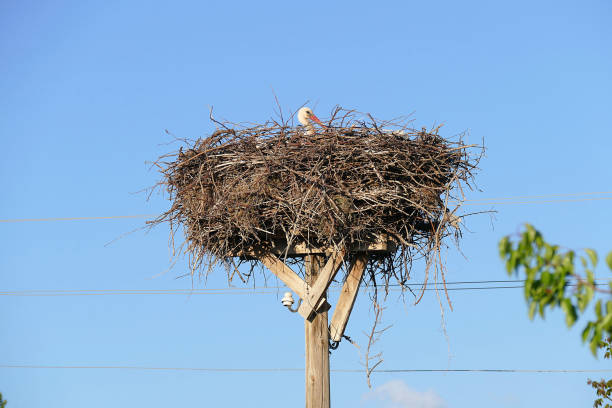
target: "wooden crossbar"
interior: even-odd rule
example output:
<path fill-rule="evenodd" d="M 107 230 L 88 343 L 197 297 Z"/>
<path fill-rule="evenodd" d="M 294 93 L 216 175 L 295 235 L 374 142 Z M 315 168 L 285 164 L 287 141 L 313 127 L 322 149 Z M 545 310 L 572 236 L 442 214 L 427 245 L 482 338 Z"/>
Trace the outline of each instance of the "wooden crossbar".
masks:
<path fill-rule="evenodd" d="M 314 285 L 308 290 L 308 294 L 304 297 L 302 302 L 297 312 L 306 319 L 311 320 L 318 309 L 325 300 L 323 295 L 327 290 L 331 282 L 339 270 L 344 259 L 345 251 L 341 250 L 342 251 L 334 251 L 323 268 L 319 271 Z"/>
<path fill-rule="evenodd" d="M 284 283 L 288 287 L 292 290 L 302 299 L 306 298 L 306 297 L 310 291 L 308 284 L 303 281 L 293 270 L 282 261 L 275 256 L 271 255 L 268 255 L 261 258 L 260 259 L 262 263 Z"/>
<path fill-rule="evenodd" d="M 283 257 L 301 257 L 309 255 L 328 255 L 336 250 L 332 247 L 319 247 L 321 248 L 310 247 L 303 243 L 299 243 L 288 246 L 286 242 L 279 241 L 270 243 L 271 247 L 267 249 L 275 255 Z M 357 252 L 386 253 L 395 251 L 397 247 L 396 243 L 386 235 L 381 235 L 376 242 L 367 244 L 363 243 L 350 246 L 350 252 L 354 253 Z M 255 247 L 250 250 L 244 251 L 237 251 L 231 255 L 246 259 L 259 259 L 261 251 Z"/>
<path fill-rule="evenodd" d="M 367 263 L 368 257 L 364 254 L 360 254 L 355 260 L 351 266 L 350 271 L 342 288 L 329 328 L 331 341 L 338 342 L 341 340 L 356 298 L 359 288 Z"/>

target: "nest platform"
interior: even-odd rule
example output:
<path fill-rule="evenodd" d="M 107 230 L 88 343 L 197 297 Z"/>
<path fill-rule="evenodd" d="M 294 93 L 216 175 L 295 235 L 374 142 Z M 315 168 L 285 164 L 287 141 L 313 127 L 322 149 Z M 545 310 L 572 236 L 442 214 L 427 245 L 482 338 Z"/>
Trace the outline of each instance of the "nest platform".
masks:
<path fill-rule="evenodd" d="M 479 156 L 460 140 L 450 141 L 438 136 L 438 129 L 417 131 L 402 123 L 378 121 L 367 115 L 336 109 L 315 134 L 308 134 L 305 128 L 272 121 L 262 125 L 244 126 L 218 122 L 218 129 L 209 136 L 189 143 L 177 152 L 158 161 L 163 177 L 161 184 L 169 194 L 172 207 L 152 223 L 170 222 L 173 231 L 183 228 L 185 236 L 184 252 L 189 253 L 193 270 L 232 258 L 249 260 L 272 254 L 282 258 L 299 257 L 314 253 L 326 254 L 334 250 L 372 253 L 386 273 L 391 273 L 398 261 L 404 266 L 411 262 L 415 253 L 424 255 L 438 247 L 443 238 L 449 235 L 460 235 L 460 216 L 449 209 L 449 202 L 461 199 L 462 189 L 470 184 Z"/>

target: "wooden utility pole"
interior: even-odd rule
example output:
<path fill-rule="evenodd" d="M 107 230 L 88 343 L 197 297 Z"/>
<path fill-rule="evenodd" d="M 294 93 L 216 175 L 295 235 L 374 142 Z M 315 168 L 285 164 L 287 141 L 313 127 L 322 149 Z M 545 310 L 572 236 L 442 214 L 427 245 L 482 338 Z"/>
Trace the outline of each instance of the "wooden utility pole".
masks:
<path fill-rule="evenodd" d="M 330 378 L 329 351 L 330 331 L 332 341 L 338 343 L 342 339 L 368 260 L 368 253 L 387 253 L 395 250 L 395 243 L 383 237 L 378 242 L 364 245 L 351 246 L 350 251 L 333 248 L 313 248 L 298 244 L 288 248 L 284 246 L 274 247 L 268 254 L 261 254 L 256 251 L 240 252 L 233 255 L 248 259 L 258 259 L 289 288 L 299 296 L 302 302 L 296 311 L 305 319 L 306 385 L 306 408 L 330 408 Z M 348 274 L 341 291 L 331 322 L 328 328 L 328 311 L 331 307 L 326 298 L 326 292 L 346 258 L 348 252 L 354 253 L 354 257 L 348 269 Z M 304 280 L 290 268 L 280 257 L 303 257 L 305 272 Z"/>
<path fill-rule="evenodd" d="M 306 408 L 330 408 L 330 381 L 329 358 L 329 346 L 328 313 L 325 307 L 321 309 L 315 310 L 316 314 L 312 320 L 305 319 L 306 380 Z M 325 260 L 323 256 L 319 255 L 309 255 L 305 257 L 305 281 L 308 285 L 313 286 L 322 267 Z"/>

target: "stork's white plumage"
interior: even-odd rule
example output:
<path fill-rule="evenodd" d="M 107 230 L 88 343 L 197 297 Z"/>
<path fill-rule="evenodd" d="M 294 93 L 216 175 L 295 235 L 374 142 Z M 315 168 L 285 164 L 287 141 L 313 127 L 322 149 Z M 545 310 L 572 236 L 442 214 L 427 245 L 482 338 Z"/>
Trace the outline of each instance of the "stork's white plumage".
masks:
<path fill-rule="evenodd" d="M 305 126 L 307 130 L 306 135 L 312 135 L 315 133 L 315 129 L 313 123 L 314 122 L 318 123 L 319 125 L 323 125 L 310 108 L 306 107 L 301 107 L 298 112 L 298 120 L 301 124 Z"/>

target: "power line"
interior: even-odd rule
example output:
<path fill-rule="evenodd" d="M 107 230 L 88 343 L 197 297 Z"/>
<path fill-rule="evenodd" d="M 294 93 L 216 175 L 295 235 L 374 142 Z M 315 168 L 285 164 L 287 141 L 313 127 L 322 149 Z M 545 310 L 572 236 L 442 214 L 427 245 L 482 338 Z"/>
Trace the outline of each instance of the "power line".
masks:
<path fill-rule="evenodd" d="M 464 205 L 513 205 L 536 204 L 547 204 L 551 203 L 574 202 L 599 201 L 600 200 L 612 200 L 612 197 L 598 197 L 594 198 L 568 199 L 539 200 L 516 201 L 478 202 L 468 202 Z"/>
<path fill-rule="evenodd" d="M 274 293 L 280 290 L 287 289 L 287 286 L 266 286 L 264 287 L 244 287 L 204 288 L 168 289 L 78 289 L 64 290 L 60 289 L 24 290 L 0 290 L 0 296 L 84 296 L 89 295 L 93 296 L 106 295 L 135 295 L 140 294 L 147 295 L 166 294 L 188 295 L 211 294 L 263 294 Z M 471 284 L 510 283 L 522 283 L 526 280 L 484 280 L 480 281 L 460 281 L 446 282 L 447 286 Z M 409 284 L 404 284 L 403 289 L 410 288 L 420 289 L 424 284 L 424 282 L 416 282 Z M 483 289 L 490 288 L 520 288 L 524 286 L 487 286 Z M 388 286 L 394 290 L 402 290 L 402 285 L 398 284 L 391 284 Z M 340 284 L 335 284 L 330 287 L 330 290 L 340 291 Z M 451 287 L 450 290 L 464 289 Z M 435 290 L 435 288 L 426 288 L 426 290 Z M 473 288 L 465 288 L 469 290 L 473 290 Z M 371 288 L 367 286 L 366 290 Z"/>
<path fill-rule="evenodd" d="M 481 199 L 465 200 L 449 200 L 451 201 L 467 203 L 478 202 L 487 201 L 485 202 L 498 201 L 512 200 L 521 199 L 539 199 L 555 197 L 570 197 L 590 195 L 608 195 L 612 194 L 612 191 L 606 191 L 602 192 L 596 192 L 574 193 L 548 194 L 542 195 L 533 195 L 515 196 L 492 198 Z"/>
<path fill-rule="evenodd" d="M 222 288 L 207 288 L 163 289 L 145 289 L 142 291 L 214 291 L 237 290 L 244 291 L 262 289 L 281 289 L 287 286 L 281 286 L 247 287 L 237 287 L 233 286 Z M 445 285 L 481 284 L 500 283 L 521 283 L 526 281 L 523 279 L 514 279 L 510 280 L 489 280 L 467 281 L 447 281 Z M 142 289 L 101 289 L 97 290 L 81 289 L 72 289 L 68 290 L 34 290 L 12 291 L 15 292 L 43 292 L 47 291 L 60 292 L 85 292 L 108 291 L 139 291 Z M 402 286 L 422 286 L 425 282 L 415 282 L 413 283 L 407 283 Z M 397 284 L 390 284 L 391 287 L 400 287 L 403 285 Z M 606 280 L 603 278 L 599 278 L 595 280 Z"/>
<path fill-rule="evenodd" d="M 93 369 L 116 370 L 166 371 L 188 371 L 211 372 L 226 372 L 241 373 L 256 372 L 260 373 L 267 372 L 304 372 L 304 368 L 238 368 L 216 367 L 163 367 L 141 366 L 124 366 L 120 365 L 106 366 L 82 365 L 33 365 L 11 364 L 3 364 L 0 368 L 43 369 Z M 373 372 L 380 373 L 603 373 L 612 372 L 612 369 L 377 369 Z M 365 369 L 331 369 L 330 372 L 345 373 L 363 373 Z"/>
<path fill-rule="evenodd" d="M 133 218 L 140 218 L 155 217 L 160 214 L 136 214 L 134 215 L 103 216 L 77 217 L 62 217 L 40 218 L 13 219 L 0 219 L 0 223 L 7 223 L 30 222 L 41 222 L 64 221 L 73 221 L 96 220 L 126 219 Z"/>
<path fill-rule="evenodd" d="M 156 291 L 131 291 L 88 292 L 68 292 L 70 293 L 60 292 L 28 293 L 0 292 L 0 296 L 33 297 L 52 297 L 85 296 L 134 295 L 226 295 L 254 295 L 275 294 L 276 290 L 262 290 L 238 292 L 234 291 L 226 291 L 204 292 L 187 290 L 170 292 Z M 525 286 L 492 286 L 488 287 L 475 287 L 453 288 L 446 288 L 447 291 L 476 291 L 489 290 L 512 289 L 521 289 Z M 440 287 L 438 288 L 411 288 L 418 292 L 423 291 L 445 291 Z M 388 292 L 408 292 L 408 289 L 404 290 L 400 288 L 392 288 Z M 333 289 L 334 292 L 339 292 L 341 288 Z M 567 285 L 571 287 L 576 285 Z"/>
<path fill-rule="evenodd" d="M 0 291 L 0 296 L 43 297 L 66 296 L 97 296 L 120 295 L 239 295 L 272 294 L 276 293 L 280 290 L 288 290 L 287 286 L 271 286 L 267 287 L 239 288 L 238 287 L 218 288 L 186 289 L 110 289 L 88 290 L 28 290 Z M 455 291 L 493 290 L 506 289 L 523 289 L 524 285 L 471 286 L 467 286 L 452 287 L 453 285 L 470 284 L 478 284 L 495 282 L 502 283 L 523 283 L 525 280 L 509 280 L 505 281 L 481 281 L 447 282 L 447 291 Z M 391 292 L 405 292 L 411 289 L 418 291 L 424 290 L 426 291 L 445 290 L 441 288 L 430 287 L 423 289 L 423 283 L 416 283 L 407 285 L 391 284 L 389 286 Z M 341 290 L 340 285 L 333 285 L 330 290 L 336 292 Z M 567 285 L 572 287 L 577 285 L 571 282 Z M 595 279 L 599 281 L 609 282 L 606 279 Z M 365 290 L 370 290 L 374 288 L 366 286 Z M 379 290 L 385 290 L 382 286 Z"/>
<path fill-rule="evenodd" d="M 557 199 L 553 197 L 577 197 L 593 195 L 611 195 L 612 191 L 605 191 L 601 192 L 564 193 L 537 195 L 523 195 L 493 198 L 489 198 L 468 200 L 449 200 L 449 202 L 467 206 L 474 205 L 513 205 L 536 204 L 545 204 L 569 202 L 583 202 L 605 200 L 612 200 L 612 197 L 588 197 L 564 199 L 563 198 Z M 120 219 L 141 218 L 156 217 L 160 214 L 136 214 L 132 215 L 105 216 L 65 217 L 34 218 L 12 219 L 0 219 L 0 223 L 39 222 L 66 221 L 108 220 Z"/>

